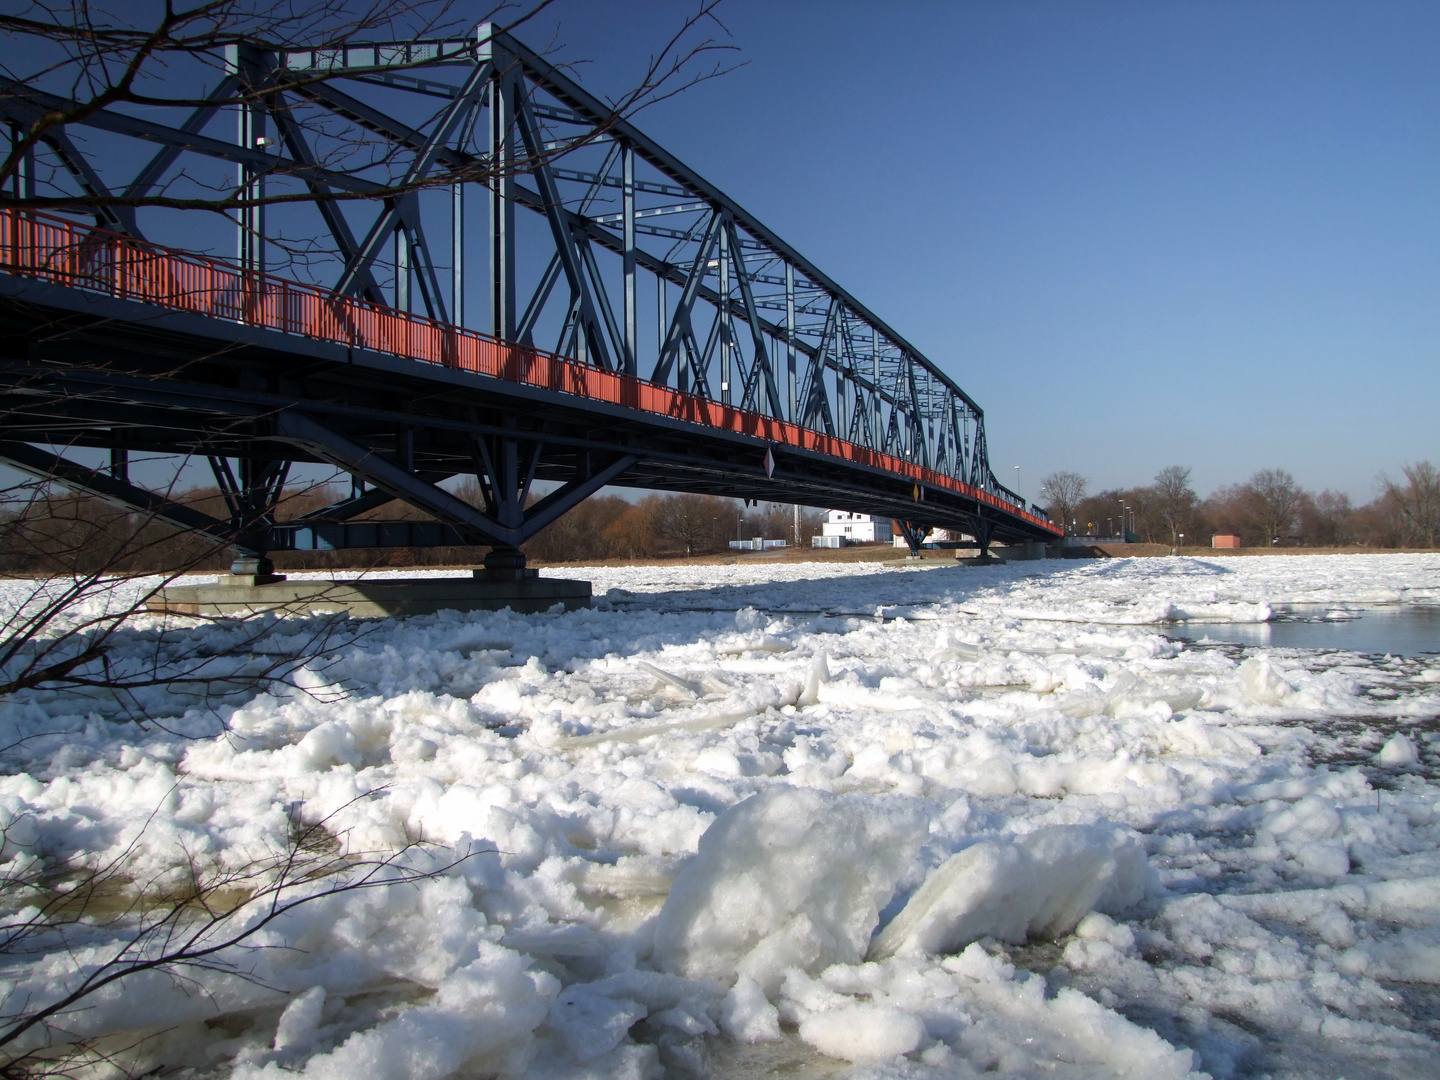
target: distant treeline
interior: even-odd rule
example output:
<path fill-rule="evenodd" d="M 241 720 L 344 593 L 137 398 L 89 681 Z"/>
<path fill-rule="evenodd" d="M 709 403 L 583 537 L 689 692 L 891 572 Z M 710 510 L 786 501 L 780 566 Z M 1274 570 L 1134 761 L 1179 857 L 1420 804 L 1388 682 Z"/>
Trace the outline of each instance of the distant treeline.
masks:
<path fill-rule="evenodd" d="M 1189 484 L 1190 469 L 1174 465 L 1160 471 L 1150 486 L 1089 492 L 1086 479 L 1073 471 L 1053 473 L 1041 482 L 1041 500 L 1057 524 L 1064 522 L 1067 532 L 1077 535 L 1120 535 L 1122 523 L 1142 541 L 1175 545 L 1183 533 L 1185 546 L 1209 546 L 1213 534 L 1239 535 L 1243 546 L 1371 547 L 1384 548 L 1440 546 L 1440 472 L 1426 460 L 1403 468 L 1401 480 L 1381 476 L 1377 498 L 1355 507 L 1347 495 L 1326 490 L 1316 493 L 1302 489 L 1285 469 L 1262 469 L 1244 483 L 1221 487 L 1202 500 Z"/>
<path fill-rule="evenodd" d="M 1150 486 L 1089 492 L 1086 478 L 1074 472 L 1055 472 L 1041 482 L 1041 499 L 1054 521 L 1076 536 L 1116 536 L 1126 527 L 1142 542 L 1205 546 L 1214 534 L 1238 534 L 1244 546 L 1364 546 L 1383 548 L 1440 546 L 1440 473 L 1427 461 L 1404 467 L 1402 479 L 1381 478 L 1379 496 L 1357 508 L 1344 493 L 1304 491 L 1284 469 L 1261 470 L 1244 483 L 1221 488 L 1202 500 L 1189 484 L 1190 469 L 1175 465 L 1162 470 Z M 28 576 L 225 569 L 230 553 L 222 546 L 145 515 L 38 482 L 0 492 L 0 573 Z M 530 559 L 546 563 L 708 555 L 725 551 L 729 540 L 758 537 L 795 542 L 793 506 L 775 503 L 748 506 L 731 499 L 696 494 L 650 495 L 635 501 L 604 493 L 588 499 L 525 544 Z M 276 553 L 278 564 L 298 569 L 479 563 L 485 548 L 395 549 Z M 276 510 L 277 521 L 292 520 L 341 501 L 349 491 L 331 483 L 291 489 Z M 224 498 L 217 488 L 197 488 L 170 496 L 216 519 L 228 517 Z M 427 520 L 427 515 L 396 500 L 353 520 Z M 799 544 L 806 548 L 823 523 L 823 511 L 807 509 L 802 512 Z M 456 495 L 479 506 L 479 491 L 472 479 L 456 489 Z"/>
<path fill-rule="evenodd" d="M 121 509 L 93 497 L 42 484 L 17 487 L 0 495 L 0 572 L 23 576 L 176 571 L 218 571 L 229 566 L 230 552 L 222 546 L 141 513 Z M 729 539 L 760 537 L 795 542 L 793 506 L 772 503 L 747 506 L 735 500 L 695 494 L 649 495 L 635 502 L 612 494 L 594 495 L 523 545 L 528 558 L 542 563 L 713 554 L 726 551 Z M 485 548 L 393 549 L 275 553 L 276 563 L 296 569 L 320 569 L 370 565 L 414 565 L 479 563 Z M 342 500 L 349 491 L 333 484 L 317 484 L 289 492 L 277 507 L 276 520 L 290 521 Z M 169 494 L 176 501 L 223 521 L 229 514 L 219 489 L 211 487 Z M 425 513 L 396 500 L 351 520 L 430 520 Z M 806 546 L 821 527 L 823 512 L 803 510 L 799 542 Z M 477 506 L 481 500 L 474 480 L 461 485 L 455 494 Z"/>
<path fill-rule="evenodd" d="M 528 557 L 545 562 L 584 561 L 665 556 L 683 557 L 724 552 L 731 540 L 761 537 L 795 544 L 793 507 L 787 504 L 769 503 L 747 506 L 734 500 L 699 494 L 653 495 L 632 502 L 616 495 L 594 495 L 523 545 Z M 808 547 L 811 537 L 821 531 L 823 512 L 806 508 L 802 511 L 799 544 Z"/>

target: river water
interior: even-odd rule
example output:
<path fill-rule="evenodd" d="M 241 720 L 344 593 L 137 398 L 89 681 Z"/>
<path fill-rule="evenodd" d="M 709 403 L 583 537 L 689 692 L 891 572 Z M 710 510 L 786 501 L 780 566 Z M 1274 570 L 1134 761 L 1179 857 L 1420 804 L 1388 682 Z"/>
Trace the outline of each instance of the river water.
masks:
<path fill-rule="evenodd" d="M 1440 606 L 1399 606 L 1367 607 L 1277 605 L 1273 620 L 1263 623 L 1180 622 L 1166 630 L 1168 636 L 1196 642 L 1211 641 L 1261 647 L 1347 650 L 1365 654 L 1418 655 L 1440 653 Z"/>

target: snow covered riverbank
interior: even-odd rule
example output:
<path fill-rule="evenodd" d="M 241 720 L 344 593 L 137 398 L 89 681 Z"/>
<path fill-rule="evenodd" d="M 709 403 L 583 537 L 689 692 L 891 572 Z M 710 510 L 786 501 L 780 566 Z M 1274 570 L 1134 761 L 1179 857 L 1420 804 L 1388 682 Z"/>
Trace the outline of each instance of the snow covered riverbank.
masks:
<path fill-rule="evenodd" d="M 1170 619 L 1265 620 L 1278 604 L 1440 604 L 1440 555 L 1035 562 L 995 568 L 798 564 L 573 570 L 595 582 L 596 609 L 560 615 L 452 614 L 369 624 L 308 664 L 297 689 L 209 709 L 177 687 L 142 689 L 127 697 L 30 692 L 0 704 L 0 813 L 8 871 L 85 852 L 98 861 L 125 856 L 134 881 L 164 880 L 185 865 L 240 867 L 285 847 L 298 822 L 321 823 L 351 852 L 392 852 L 424 839 L 403 858 L 421 869 L 480 851 L 424 882 L 319 899 L 267 927 L 231 973 L 138 976 L 103 991 L 64 1026 L 122 1047 L 163 1029 L 132 1055 L 223 1075 L 632 1077 L 761 1075 L 791 1061 L 819 1076 L 840 1065 L 861 1077 L 1063 1076 L 1430 1076 L 1440 1044 L 1440 659 L 1182 645 L 1163 636 Z M 11 1010 L 104 958 L 114 930 L 96 925 L 70 955 L 2 957 Z M 175 659 L 222 650 L 230 626 L 174 622 L 160 643 Z M 111 659 L 152 654 L 161 623 L 145 617 Z M 304 641 L 308 621 L 295 619 L 265 641 L 272 653 Z"/>

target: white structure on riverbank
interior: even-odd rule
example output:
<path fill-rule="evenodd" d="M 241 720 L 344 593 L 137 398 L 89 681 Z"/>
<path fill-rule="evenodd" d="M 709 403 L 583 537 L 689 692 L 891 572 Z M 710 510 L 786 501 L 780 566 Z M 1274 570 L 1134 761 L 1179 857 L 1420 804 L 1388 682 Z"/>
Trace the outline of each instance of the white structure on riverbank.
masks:
<path fill-rule="evenodd" d="M 866 514 L 853 513 L 839 510 L 830 510 L 822 527 L 822 537 L 842 537 L 846 543 L 889 543 L 894 530 L 892 519 Z"/>

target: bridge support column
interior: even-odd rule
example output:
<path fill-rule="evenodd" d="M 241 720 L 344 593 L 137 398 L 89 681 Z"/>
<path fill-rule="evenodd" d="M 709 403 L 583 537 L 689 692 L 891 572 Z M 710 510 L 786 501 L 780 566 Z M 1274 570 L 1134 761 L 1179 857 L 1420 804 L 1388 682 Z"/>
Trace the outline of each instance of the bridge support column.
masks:
<path fill-rule="evenodd" d="M 509 582 L 538 578 L 538 570 L 526 567 L 526 556 L 518 547 L 498 546 L 489 551 L 484 558 L 483 567 L 472 571 L 473 577 L 478 580 L 496 582 Z"/>
<path fill-rule="evenodd" d="M 920 558 L 921 547 L 924 537 L 931 531 L 929 527 L 908 522 L 901 521 L 897 523 L 906 542 L 910 558 Z"/>
<path fill-rule="evenodd" d="M 977 512 L 972 519 L 972 529 L 979 551 L 978 555 L 973 557 L 957 557 L 957 561 L 969 565 L 985 565 L 1005 561 L 991 555 L 990 548 L 994 533 L 994 523 L 988 519 L 981 513 Z"/>
<path fill-rule="evenodd" d="M 230 514 L 230 525 L 233 532 L 236 556 L 229 570 L 238 584 L 263 585 L 285 580 L 283 575 L 276 574 L 274 565 L 268 556 L 270 535 L 275 523 L 275 510 L 288 475 L 291 462 L 247 457 L 240 458 L 238 479 L 226 457 L 210 456 L 209 462 Z"/>

